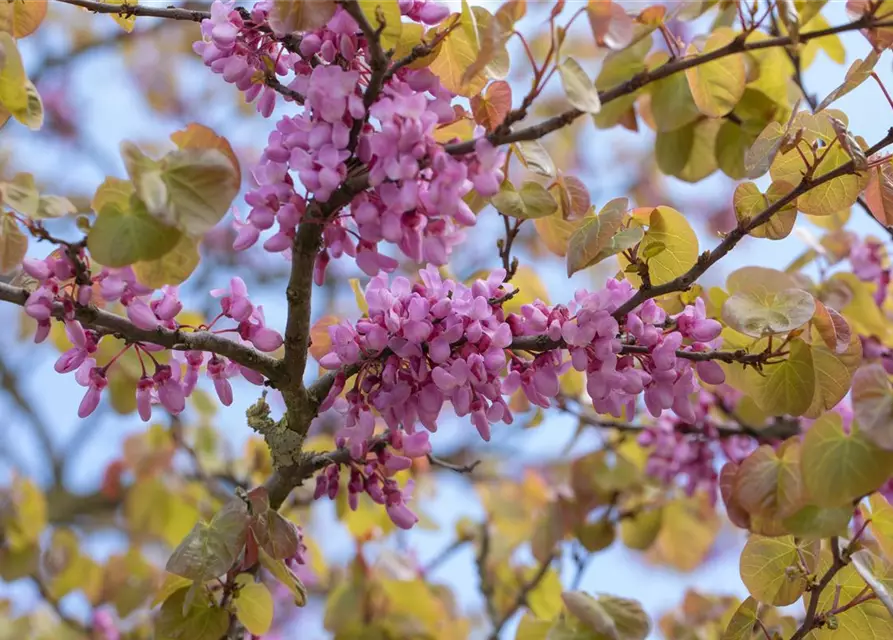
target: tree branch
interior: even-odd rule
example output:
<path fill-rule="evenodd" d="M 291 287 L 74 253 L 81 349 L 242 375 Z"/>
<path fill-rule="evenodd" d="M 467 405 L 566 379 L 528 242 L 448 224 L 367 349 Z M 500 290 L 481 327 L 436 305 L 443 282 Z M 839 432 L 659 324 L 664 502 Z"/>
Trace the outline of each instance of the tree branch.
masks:
<path fill-rule="evenodd" d="M 223 356 L 239 364 L 262 374 L 271 380 L 276 381 L 278 377 L 277 360 L 252 348 L 207 331 L 189 332 L 159 328 L 152 330 L 147 330 L 137 327 L 126 318 L 91 306 L 75 308 L 75 318 L 87 328 L 114 335 L 130 342 L 148 343 L 179 351 L 195 350 L 208 352 Z M 0 299 L 23 307 L 30 293 L 22 288 L 0 283 Z M 54 303 L 53 316 L 60 320 L 65 316 L 61 303 Z"/>
<path fill-rule="evenodd" d="M 505 625 L 518 610 L 527 604 L 527 599 L 530 594 L 539 584 L 545 576 L 555 556 L 551 554 L 546 560 L 541 563 L 535 575 L 528 581 L 523 584 L 512 605 L 494 625 L 494 629 L 489 636 L 490 640 L 498 640 L 500 633 Z"/>
<path fill-rule="evenodd" d="M 893 20 L 878 20 L 870 16 L 864 16 L 853 22 L 829 28 L 801 33 L 796 40 L 787 35 L 748 43 L 742 34 L 725 46 L 701 55 L 674 60 L 652 70 L 636 74 L 626 81 L 610 89 L 598 93 L 601 103 L 605 104 L 620 97 L 628 95 L 647 85 L 679 72 L 731 55 L 775 47 L 784 47 L 848 31 L 888 26 L 893 26 Z M 487 137 L 493 145 L 498 145 L 538 139 L 571 123 L 585 113 L 577 109 L 572 109 L 535 125 L 504 134 L 491 134 Z M 445 151 L 455 155 L 470 153 L 474 150 L 475 140 L 445 145 Z"/>
<path fill-rule="evenodd" d="M 89 0 L 55 0 L 62 3 L 81 7 L 95 13 L 106 14 L 115 14 L 123 17 L 138 16 L 153 17 L 196 22 L 200 22 L 205 19 L 210 19 L 210 12 L 172 7 L 153 7 L 135 4 L 127 4 L 115 5 Z"/>
<path fill-rule="evenodd" d="M 804 177 L 798 185 L 789 193 L 775 202 L 744 225 L 740 224 L 713 250 L 705 252 L 700 256 L 696 264 L 684 274 L 666 283 L 646 289 L 639 289 L 635 295 L 614 312 L 614 318 L 621 318 L 647 300 L 670 293 L 686 290 L 713 265 L 732 250 L 750 231 L 765 223 L 776 213 L 812 189 L 841 176 L 856 173 L 855 164 L 852 160 L 817 178 Z M 893 128 L 883 139 L 866 151 L 866 156 L 873 155 L 893 142 Z"/>

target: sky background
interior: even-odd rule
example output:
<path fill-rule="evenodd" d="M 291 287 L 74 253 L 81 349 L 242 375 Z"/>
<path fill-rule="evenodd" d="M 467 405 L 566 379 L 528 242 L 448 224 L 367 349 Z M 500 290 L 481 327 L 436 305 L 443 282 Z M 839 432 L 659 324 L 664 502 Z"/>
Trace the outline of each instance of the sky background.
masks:
<path fill-rule="evenodd" d="M 107 49 L 79 60 L 73 79 L 74 109 L 86 127 L 81 144 L 91 148 L 88 157 L 74 149 L 60 155 L 58 145 L 11 122 L 0 134 L 0 150 L 16 150 L 16 167 L 58 184 L 58 192 L 93 189 L 108 175 L 125 176 L 117 151 L 120 140 L 163 140 L 184 123 L 155 115 L 127 81 L 107 81 L 127 76 L 118 53 Z M 741 596 L 747 595 L 738 575 L 737 561 L 744 534 L 725 526 L 712 557 L 699 569 L 687 575 L 646 563 L 642 556 L 617 543 L 596 556 L 585 573 L 581 588 L 591 592 L 605 591 L 640 600 L 655 622 L 660 613 L 679 604 L 687 588 Z M 0 339 L 6 365 L 19 373 L 25 395 L 52 429 L 56 443 L 65 443 L 82 426 L 75 413 L 83 392 L 71 376 L 59 376 L 51 369 L 58 352 L 46 345 L 37 347 L 17 339 L 18 308 L 0 307 L 0 322 L 9 328 Z M 83 438 L 79 461 L 65 478 L 74 490 L 94 490 L 107 463 L 118 455 L 124 438 L 146 427 L 137 419 L 102 411 Z M 426 509 L 443 527 L 440 532 L 413 531 L 408 538 L 423 565 L 451 542 L 454 522 L 464 516 L 480 520 L 484 513 L 469 494 L 472 490 L 463 478 L 443 475 L 436 500 Z M 893 112 L 875 84 L 869 82 L 836 103 L 849 117 L 851 130 L 871 143 L 882 137 L 893 122 Z M 495 429 L 494 446 L 511 446 L 522 459 L 537 460 L 559 454 L 577 427 L 573 418 L 550 412 L 542 426 L 501 442 Z M 745 264 L 783 267 L 805 247 L 796 233 L 782 241 L 746 241 L 704 280 L 721 283 L 723 274 Z M 261 147 L 273 122 L 258 118 L 232 118 L 233 104 L 202 104 L 202 122 L 228 137 L 236 147 Z M 0 446 L 17 449 L 31 471 L 47 481 L 46 469 L 39 469 L 40 447 L 14 405 L 0 393 L 0 411 L 4 417 Z M 805 75 L 806 86 L 821 99 L 840 82 L 850 62 L 868 53 L 868 45 L 857 32 L 841 35 L 847 54 L 846 65 L 836 65 L 822 53 Z M 471 550 L 466 548 L 430 576 L 451 585 L 464 608 L 478 608 L 477 580 Z M 654 136 L 645 128 L 639 132 L 589 130 L 579 142 L 594 166 L 604 167 L 615 145 L 634 147 L 651 144 Z M 250 433 L 244 423 L 244 409 L 256 399 L 255 387 L 236 386 L 236 402 L 218 413 L 220 427 L 237 452 Z M 578 286 L 594 286 L 591 272 L 580 273 L 568 282 L 560 260 L 536 262 L 535 268 L 547 285 L 553 302 L 567 300 Z M 347 533 L 325 516 L 305 527 L 305 535 L 317 538 L 332 560 L 345 559 L 352 553 Z M 596 175 L 577 173 L 593 190 L 593 203 L 598 207 L 611 198 L 625 194 L 627 176 L 623 167 Z M 730 181 L 718 174 L 694 186 L 671 180 L 673 193 L 696 202 L 728 197 Z M 282 285 L 250 290 L 252 299 L 263 304 L 270 326 L 284 327 Z M 54 55 L 53 42 L 65 43 L 65 33 L 53 24 L 60 38 L 48 34 L 38 45 L 28 39 L 21 43 L 28 70 L 39 68 L 42 57 Z M 434 440 L 436 453 L 468 440 L 469 424 L 442 429 Z M 185 92 L 200 95 L 201 82 L 223 83 L 196 65 L 183 67 Z M 502 229 L 492 212 L 470 236 L 491 242 Z M 0 585 L 0 597 L 14 596 L 25 607 L 34 595 L 27 585 Z M 823 12 L 832 26 L 847 21 L 843 1 L 831 1 Z M 848 228 L 860 233 L 875 233 L 874 223 L 856 208 Z M 99 558 L 117 550 L 119 541 L 103 537 L 90 548 Z M 890 54 L 884 55 L 876 70 L 891 88 Z M 702 249 L 716 244 L 716 239 L 699 227 Z M 488 263 L 471 266 L 497 267 L 495 250 L 484 250 Z M 221 271 L 212 286 L 224 286 L 230 274 Z M 110 32 L 117 28 L 109 18 L 95 17 Z M 350 292 L 340 304 L 347 314 L 352 312 Z M 43 256 L 46 247 L 32 245 L 33 254 Z M 801 217 L 796 228 L 814 229 Z M 0 459 L 0 479 L 10 472 Z M 326 638 L 322 629 L 306 638 Z M 157 52 L 157 65 L 165 64 L 163 52 Z M 505 637 L 513 637 L 514 624 L 506 628 Z M 500 3 L 480 2 L 491 10 Z M 603 279 L 611 269 L 597 271 Z M 78 611 L 77 601 L 65 603 Z M 243 158 L 243 173 L 251 166 Z M 194 300 L 203 305 L 208 301 L 197 296 Z M 584 440 L 579 446 L 584 448 L 593 442 Z"/>

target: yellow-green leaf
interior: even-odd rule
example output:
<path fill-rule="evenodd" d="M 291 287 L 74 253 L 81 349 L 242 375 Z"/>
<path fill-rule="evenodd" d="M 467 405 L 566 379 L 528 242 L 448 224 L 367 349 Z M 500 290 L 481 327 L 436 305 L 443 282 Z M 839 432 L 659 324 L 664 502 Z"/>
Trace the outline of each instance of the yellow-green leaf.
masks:
<path fill-rule="evenodd" d="M 0 274 L 8 274 L 19 266 L 26 254 L 28 246 L 28 237 L 20 229 L 14 218 L 10 215 L 2 215 L 0 222 Z"/>
<path fill-rule="evenodd" d="M 789 355 L 783 362 L 764 366 L 762 372 L 749 368 L 745 374 L 747 390 L 761 410 L 773 415 L 801 415 L 810 408 L 815 392 L 815 377 L 812 353 L 808 345 L 798 338 L 789 343 Z"/>
<path fill-rule="evenodd" d="M 400 39 L 403 24 L 399 5 L 394 2 L 383 0 L 359 0 L 358 4 L 372 27 L 377 30 L 381 28 L 381 43 L 384 50 L 395 48 Z"/>
<path fill-rule="evenodd" d="M 855 418 L 864 437 L 883 449 L 893 450 L 893 387 L 885 370 L 880 364 L 870 364 L 859 369 L 853 377 L 852 399 Z"/>
<path fill-rule="evenodd" d="M 121 267 L 142 261 L 158 259 L 177 245 L 181 234 L 176 228 L 165 225 L 149 214 L 141 200 L 131 195 L 126 208 L 122 208 L 120 201 L 106 203 L 100 211 L 87 237 L 87 245 L 92 256 L 102 264 L 109 267 Z"/>
<path fill-rule="evenodd" d="M 733 196 L 733 200 L 736 216 L 740 224 L 746 224 L 770 206 L 793 190 L 787 183 L 773 182 L 765 195 L 753 182 L 746 182 L 738 185 Z M 793 201 L 778 211 L 766 222 L 752 229 L 749 234 L 758 238 L 766 238 L 775 240 L 787 237 L 793 228 L 797 215 L 797 211 Z"/>
<path fill-rule="evenodd" d="M 742 96 L 745 89 L 745 62 L 743 54 L 733 54 L 714 61 L 688 68 L 685 72 L 694 102 L 702 113 L 710 117 L 720 117 L 730 113 Z M 731 28 L 720 28 L 712 32 L 706 42 L 702 53 L 706 54 L 726 46 L 738 35 Z M 694 53 L 690 48 L 689 53 Z"/>
<path fill-rule="evenodd" d="M 762 603 L 782 606 L 794 603 L 806 589 L 807 583 L 806 576 L 799 569 L 801 555 L 805 560 L 807 565 L 805 569 L 809 570 L 815 566 L 816 562 L 817 545 L 798 542 L 791 536 L 786 536 L 771 538 L 753 534 L 749 537 L 740 557 L 740 575 L 751 596 Z"/>
<path fill-rule="evenodd" d="M 833 413 L 826 413 L 809 428 L 803 440 L 801 466 L 805 484 L 812 502 L 820 506 L 833 507 L 844 505 L 857 498 L 875 490 L 884 483 L 893 471 L 893 453 L 882 450 L 864 436 L 854 422 L 849 433 L 844 432 L 840 415 Z"/>
<path fill-rule="evenodd" d="M 717 169 L 717 160 L 715 154 L 718 133 L 722 124 L 720 119 L 702 118 L 681 128 L 667 132 L 658 132 L 655 143 L 655 154 L 659 168 L 663 172 L 687 182 L 698 182 L 710 175 Z"/>
<path fill-rule="evenodd" d="M 546 188 L 538 183 L 530 181 L 523 183 L 520 191 L 516 191 L 513 185 L 506 180 L 501 186 L 500 191 L 492 197 L 491 201 L 495 208 L 501 213 L 508 216 L 524 219 L 531 219 L 540 218 L 551 215 L 558 210 L 558 204 L 555 199 Z"/>
<path fill-rule="evenodd" d="M 0 84 L 0 105 L 14 115 L 27 108 L 28 96 L 26 84 L 27 78 L 20 54 L 15 41 L 9 33 L 0 31 Z"/>
<path fill-rule="evenodd" d="M 858 59 L 853 62 L 847 72 L 843 83 L 828 94 L 816 108 L 816 113 L 826 108 L 832 103 L 856 88 L 869 78 L 880 57 L 880 53 L 873 48 L 864 60 Z"/>
<path fill-rule="evenodd" d="M 811 320 L 815 311 L 815 298 L 809 293 L 801 289 L 787 289 L 776 293 L 738 292 L 731 295 L 724 303 L 722 309 L 722 319 L 730 327 L 746 335 L 757 338 L 777 334 L 786 333 L 802 326 Z"/>
<path fill-rule="evenodd" d="M 575 59 L 568 57 L 559 64 L 559 72 L 564 90 L 570 104 L 574 107 L 586 113 L 596 114 L 600 111 L 601 105 L 599 94 L 592 80 Z"/>
<path fill-rule="evenodd" d="M 702 114 L 694 101 L 688 82 L 683 74 L 677 73 L 650 84 L 650 109 L 657 131 L 671 131 L 682 127 L 700 118 Z M 666 63 L 670 57 L 664 52 L 658 52 L 648 58 L 648 67 L 652 69 Z"/>
<path fill-rule="evenodd" d="M 306 589 L 301 581 L 282 560 L 275 560 L 266 553 L 263 549 L 258 550 L 260 564 L 267 570 L 289 590 L 292 595 L 295 606 L 302 607 L 307 603 L 307 593 Z"/>
<path fill-rule="evenodd" d="M 738 503 L 752 515 L 758 515 L 768 517 L 785 517 L 795 513 L 807 503 L 800 470 L 800 445 L 796 440 L 789 440 L 777 451 L 769 445 L 762 445 L 742 462 L 735 476 L 733 494 Z"/>
<path fill-rule="evenodd" d="M 663 245 L 664 249 L 656 256 L 648 260 L 649 272 L 652 283 L 657 285 L 666 283 L 688 271 L 697 261 L 699 250 L 697 237 L 687 220 L 679 211 L 667 206 L 661 206 L 654 208 L 641 208 L 633 210 L 632 215 L 639 223 L 649 226 L 640 244 L 640 252 L 647 252 L 651 245 Z M 630 280 L 638 285 L 638 277 L 634 274 L 626 274 Z M 622 263 L 626 264 L 626 260 L 621 258 Z"/>
<path fill-rule="evenodd" d="M 5 2 L 0 2 L 0 31 L 9 32 L 15 39 L 21 39 L 33 33 L 41 24 L 47 14 L 48 0 L 13 0 Z"/>
<path fill-rule="evenodd" d="M 133 270 L 137 280 L 142 284 L 155 289 L 160 288 L 164 285 L 179 285 L 189 277 L 197 267 L 200 260 L 197 241 L 189 236 L 180 234 L 179 240 L 173 248 L 158 259 L 147 261 L 141 261 L 133 264 Z"/>
<path fill-rule="evenodd" d="M 284 35 L 296 32 L 312 31 L 323 27 L 334 14 L 337 7 L 335 0 L 275 0 L 272 6 L 269 19 L 271 27 L 277 35 Z"/>
<path fill-rule="evenodd" d="M 644 236 L 641 226 L 635 225 L 629 228 L 622 228 L 624 217 L 628 207 L 628 198 L 618 198 L 609 202 L 602 208 L 597 217 L 588 219 L 581 227 L 574 231 L 568 242 L 567 263 L 567 272 L 569 276 L 635 245 L 641 241 Z"/>
<path fill-rule="evenodd" d="M 218 640 L 225 635 L 229 626 L 229 612 L 213 604 L 203 589 L 199 589 L 187 608 L 187 598 L 190 588 L 183 588 L 176 592 L 165 601 L 155 622 L 156 640 Z"/>
<path fill-rule="evenodd" d="M 233 602 L 236 610 L 236 616 L 249 633 L 258 636 L 267 633 L 272 623 L 274 611 L 274 605 L 272 596 L 266 585 L 254 581 L 251 575 L 241 574 L 236 579 L 239 589 Z"/>
<path fill-rule="evenodd" d="M 488 78 L 481 72 L 466 82 L 464 78 L 465 72 L 477 59 L 479 48 L 475 38 L 471 38 L 466 30 L 462 28 L 454 28 L 442 41 L 439 55 L 432 62 L 429 68 L 440 80 L 444 87 L 456 94 L 469 97 L 479 94 L 486 84 Z M 444 23 L 449 24 L 450 18 Z"/>
<path fill-rule="evenodd" d="M 750 640 L 753 636 L 753 628 L 757 621 L 757 615 L 758 603 L 753 597 L 749 597 L 738 607 L 727 626 L 720 640 Z"/>

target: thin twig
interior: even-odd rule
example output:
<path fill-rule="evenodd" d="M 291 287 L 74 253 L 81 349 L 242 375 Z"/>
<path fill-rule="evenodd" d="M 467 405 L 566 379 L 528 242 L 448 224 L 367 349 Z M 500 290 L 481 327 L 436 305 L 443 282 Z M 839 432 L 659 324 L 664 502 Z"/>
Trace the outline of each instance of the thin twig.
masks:
<path fill-rule="evenodd" d="M 674 74 L 731 55 L 776 47 L 783 47 L 796 44 L 791 36 L 783 36 L 748 42 L 740 36 L 725 46 L 697 56 L 674 60 L 652 70 L 637 74 L 628 80 L 610 89 L 599 93 L 600 100 L 603 105 L 619 97 L 629 95 L 647 85 Z M 504 134 L 492 134 L 487 137 L 493 145 L 499 145 L 522 141 L 535 140 L 566 126 L 585 114 L 582 110 L 572 109 L 535 125 Z M 800 33 L 797 42 L 803 43 L 827 36 L 861 29 L 893 26 L 893 21 L 878 21 L 871 17 L 864 16 L 852 22 L 829 28 Z M 475 144 L 474 140 L 446 145 L 445 149 L 451 154 L 460 155 L 472 152 Z"/>
<path fill-rule="evenodd" d="M 160 8 L 128 3 L 115 5 L 89 0 L 55 0 L 62 3 L 81 7 L 95 13 L 108 14 L 115 14 L 124 17 L 138 16 L 153 17 L 196 22 L 200 22 L 205 19 L 210 19 L 210 12 L 172 7 Z"/>
<path fill-rule="evenodd" d="M 519 609 L 527 604 L 527 599 L 530 594 L 539 584 L 545 576 L 555 556 L 551 554 L 545 561 L 541 563 L 535 575 L 528 581 L 523 584 L 512 605 L 495 624 L 494 628 L 489 636 L 490 640 L 499 640 L 499 635 L 505 625 Z"/>

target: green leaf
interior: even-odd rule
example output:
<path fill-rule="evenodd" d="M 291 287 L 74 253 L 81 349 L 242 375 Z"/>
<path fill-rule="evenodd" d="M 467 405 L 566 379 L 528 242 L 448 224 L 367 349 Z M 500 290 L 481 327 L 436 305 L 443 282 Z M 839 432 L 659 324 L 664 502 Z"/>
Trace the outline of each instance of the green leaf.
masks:
<path fill-rule="evenodd" d="M 651 626 L 649 618 L 638 601 L 599 593 L 598 602 L 612 619 L 618 632 L 620 640 L 644 640 L 650 634 Z"/>
<path fill-rule="evenodd" d="M 717 170 L 717 161 L 714 153 L 718 133 L 722 123 L 720 119 L 701 118 L 678 129 L 666 132 L 658 132 L 655 144 L 655 153 L 658 165 L 662 172 L 688 182 L 699 182 Z"/>
<path fill-rule="evenodd" d="M 32 82 L 26 79 L 25 84 L 25 95 L 26 99 L 25 104 L 22 108 L 9 110 L 12 116 L 18 121 L 33 131 L 39 130 L 42 126 L 44 121 L 44 110 L 41 98 L 36 88 Z"/>
<path fill-rule="evenodd" d="M 685 74 L 695 103 L 701 112 L 710 117 L 721 117 L 731 112 L 744 93 L 746 81 L 745 60 L 743 54 L 733 54 L 711 62 L 686 69 Z M 737 34 L 731 28 L 719 28 L 712 32 L 705 43 L 703 55 L 726 46 L 733 41 Z M 688 53 L 696 53 L 691 46 Z"/>
<path fill-rule="evenodd" d="M 270 24 L 277 36 L 299 32 L 312 31 L 323 27 L 334 14 L 337 7 L 335 0 L 275 0 L 272 5 L 269 18 Z"/>
<path fill-rule="evenodd" d="M 599 93 L 592 81 L 576 60 L 569 57 L 562 61 L 559 66 L 559 72 L 564 90 L 570 104 L 577 109 L 586 113 L 595 114 L 599 112 L 601 108 Z"/>
<path fill-rule="evenodd" d="M 485 73 L 479 73 L 469 80 L 464 79 L 466 70 L 474 64 L 480 51 L 476 36 L 471 36 L 466 28 L 455 28 L 442 39 L 438 56 L 431 62 L 429 68 L 440 80 L 444 87 L 456 94 L 469 97 L 479 94 L 486 84 L 487 80 Z M 451 19 L 447 19 L 443 24 L 449 24 Z"/>
<path fill-rule="evenodd" d="M 557 170 L 554 162 L 545 146 L 538 140 L 523 141 L 513 144 L 512 147 L 524 167 L 540 175 L 553 178 L 557 176 Z"/>
<path fill-rule="evenodd" d="M 776 293 L 744 292 L 733 293 L 724 303 L 722 309 L 722 319 L 730 327 L 746 335 L 757 338 L 771 335 L 787 333 L 804 325 L 812 318 L 815 312 L 815 298 L 809 293 L 800 289 L 787 289 Z"/>
<path fill-rule="evenodd" d="M 233 178 L 235 173 L 231 163 L 224 153 L 216 149 L 185 149 L 167 154 L 162 161 L 162 178 L 168 194 L 167 210 L 179 228 L 189 235 L 199 237 L 211 229 L 227 212 L 238 190 Z"/>
<path fill-rule="evenodd" d="M 804 558 L 807 572 L 813 569 L 816 563 L 817 545 L 798 542 L 791 536 L 786 536 L 771 538 L 754 534 L 749 537 L 740 557 L 740 575 L 751 596 L 762 603 L 782 606 L 794 603 L 805 591 L 807 584 L 807 577 L 800 569 L 800 556 Z"/>
<path fill-rule="evenodd" d="M 166 573 L 164 580 L 156 592 L 151 605 L 153 608 L 166 601 L 171 596 L 182 589 L 187 589 L 191 586 L 192 581 L 176 574 Z"/>
<path fill-rule="evenodd" d="M 849 506 L 826 508 L 808 504 L 796 513 L 784 519 L 782 525 L 787 532 L 801 539 L 808 541 L 813 541 L 836 536 L 846 536 L 847 527 L 852 517 L 853 511 Z"/>
<path fill-rule="evenodd" d="M 15 41 L 9 33 L 0 31 L 0 106 L 13 114 L 28 107 L 27 78 L 22 60 Z"/>
<path fill-rule="evenodd" d="M 835 413 L 826 413 L 811 426 L 803 439 L 801 467 L 805 484 L 813 503 L 819 506 L 832 507 L 842 506 L 875 490 L 883 484 L 893 471 L 893 453 L 882 450 L 864 436 L 854 422 L 850 434 L 844 433 L 841 417 Z"/>
<path fill-rule="evenodd" d="M 262 583 L 255 582 L 249 574 L 242 574 L 236 577 L 236 582 L 240 587 L 234 600 L 237 618 L 244 626 L 248 632 L 256 636 L 260 636 L 268 632 L 272 623 L 274 611 L 273 597 L 267 587 Z"/>
<path fill-rule="evenodd" d="M 26 254 L 28 246 L 28 237 L 20 229 L 14 218 L 10 215 L 2 215 L 0 222 L 0 275 L 9 274 L 19 266 Z"/>
<path fill-rule="evenodd" d="M 875 493 L 869 497 L 869 503 L 871 508 L 870 515 L 870 529 L 874 538 L 887 559 L 893 560 L 893 509 L 886 497 L 879 493 Z"/>
<path fill-rule="evenodd" d="M 227 572 L 235 562 L 245 544 L 248 525 L 248 515 L 243 502 L 241 509 L 236 503 L 230 503 L 214 516 L 210 524 L 199 522 L 175 550 L 169 559 L 166 566 L 167 571 L 195 581 L 203 581 L 215 578 Z"/>
<path fill-rule="evenodd" d="M 733 196 L 733 201 L 737 220 L 742 224 L 746 224 L 757 216 L 770 206 L 792 191 L 793 187 L 786 183 L 775 182 L 771 184 L 767 193 L 763 194 L 753 182 L 747 182 L 738 185 Z M 782 239 L 790 234 L 796 221 L 797 211 L 793 201 L 778 211 L 766 222 L 752 229 L 749 234 L 757 238 Z"/>
<path fill-rule="evenodd" d="M 753 179 L 765 174 L 770 168 L 785 138 L 786 130 L 780 123 L 774 121 L 769 122 L 745 154 L 744 165 L 747 177 Z"/>
<path fill-rule="evenodd" d="M 572 233 L 568 241 L 567 262 L 567 272 L 569 276 L 639 243 L 645 235 L 638 224 L 626 229 L 621 228 L 628 206 L 628 199 L 618 198 L 606 203 L 597 216 L 589 219 Z"/>
<path fill-rule="evenodd" d="M 878 364 L 870 364 L 859 369 L 853 377 L 852 392 L 852 399 L 855 418 L 864 437 L 882 449 L 893 450 L 893 387 L 884 368 Z"/>
<path fill-rule="evenodd" d="M 545 187 L 535 182 L 525 182 L 522 186 L 520 191 L 516 191 L 511 183 L 504 181 L 498 193 L 492 197 L 491 201 L 495 208 L 501 213 L 508 216 L 524 219 L 532 219 L 546 217 L 558 211 L 558 203 Z"/>
<path fill-rule="evenodd" d="M 182 588 L 164 602 L 155 623 L 156 640 L 218 640 L 225 635 L 229 626 L 229 614 L 225 610 L 213 605 L 202 588 L 189 607 L 185 607 L 187 595 L 189 588 Z"/>
<path fill-rule="evenodd" d="M 126 207 L 122 207 L 120 202 L 110 202 L 104 205 L 91 228 L 87 238 L 87 245 L 92 256 L 103 265 L 109 267 L 123 267 L 137 262 L 158 259 L 176 246 L 181 234 L 176 228 L 165 225 L 150 215 L 142 201 L 132 195 Z"/>
<path fill-rule="evenodd" d="M 729 177 L 735 180 L 746 178 L 748 172 L 745 163 L 746 154 L 756 139 L 739 124 L 730 120 L 723 120 L 716 135 L 714 154 L 719 169 Z"/>
<path fill-rule="evenodd" d="M 620 640 L 620 636 L 614 621 L 597 599 L 586 593 L 576 591 L 563 593 L 561 597 L 569 612 L 575 617 L 589 630 L 594 632 L 602 637 L 612 640 Z"/>
<path fill-rule="evenodd" d="M 814 111 L 819 112 L 826 108 L 832 103 L 856 88 L 869 78 L 880 57 L 880 53 L 873 48 L 864 60 L 858 59 L 853 62 L 847 72 L 843 83 L 828 94 L 817 107 Z"/>
<path fill-rule="evenodd" d="M 395 48 L 400 39 L 403 24 L 400 9 L 397 3 L 380 0 L 359 0 L 358 4 L 372 27 L 377 30 L 382 29 L 380 37 L 382 47 L 385 51 Z"/>
<path fill-rule="evenodd" d="M 825 216 L 834 214 L 853 205 L 868 183 L 870 177 L 867 172 L 848 174 L 833 179 L 812 188 L 797 199 L 797 209 L 810 215 Z M 770 171 L 773 180 L 798 185 L 809 169 L 800 153 L 795 149 L 778 155 L 773 162 Z M 813 173 L 813 179 L 817 179 L 851 161 L 850 155 L 838 144 L 819 150 L 822 159 Z M 803 134 L 805 139 L 821 139 L 829 142 L 837 136 L 830 123 L 833 111 L 824 111 L 811 120 L 801 117 L 799 121 L 816 128 Z"/>
<path fill-rule="evenodd" d="M 40 202 L 40 195 L 35 183 L 33 175 L 29 173 L 18 173 L 8 182 L 0 183 L 0 201 L 20 213 L 32 218 L 36 217 Z"/>
<path fill-rule="evenodd" d="M 734 495 L 739 504 L 750 513 L 770 518 L 791 516 L 806 504 L 806 497 L 800 470 L 800 449 L 799 442 L 795 440 L 788 440 L 777 451 L 769 445 L 762 445 L 742 462 L 735 477 Z"/>
<path fill-rule="evenodd" d="M 200 258 L 198 243 L 195 239 L 179 233 L 179 239 L 176 245 L 161 257 L 154 260 L 137 262 L 133 264 L 133 270 L 138 282 L 154 289 L 160 288 L 164 285 L 178 285 L 185 281 L 195 270 L 199 264 Z"/>
<path fill-rule="evenodd" d="M 758 602 L 752 597 L 748 597 L 736 610 L 724 632 L 720 640 L 750 640 L 753 636 L 753 629 L 757 622 L 758 618 L 757 614 Z"/>
<path fill-rule="evenodd" d="M 307 601 L 307 590 L 301 581 L 282 560 L 274 560 L 261 548 L 258 552 L 260 564 L 291 592 L 296 606 L 301 607 L 305 606 Z"/>
<path fill-rule="evenodd" d="M 574 528 L 574 533 L 582 546 L 589 552 L 596 552 L 607 548 L 613 544 L 616 536 L 616 530 L 615 525 L 612 521 L 603 518 L 592 522 L 588 522 L 581 524 Z"/>
<path fill-rule="evenodd" d="M 658 132 L 673 131 L 699 119 L 702 115 L 694 100 L 686 77 L 680 73 L 676 73 L 649 85 L 651 97 L 650 106 L 655 126 Z M 667 62 L 670 57 L 664 52 L 658 52 L 648 58 L 648 68 L 653 69 Z"/>
<path fill-rule="evenodd" d="M 47 13 L 48 4 L 47 0 L 21 0 L 14 2 L 0 3 L 0 31 L 5 31 L 11 34 L 15 39 L 21 39 L 33 33 L 43 21 Z"/>
<path fill-rule="evenodd" d="M 801 415 L 810 408 L 815 392 L 815 374 L 812 353 L 808 345 L 800 339 L 794 339 L 789 344 L 789 355 L 783 362 L 764 366 L 762 372 L 749 368 L 745 373 L 746 389 L 760 408 L 771 415 Z"/>
<path fill-rule="evenodd" d="M 697 236 L 681 212 L 666 206 L 661 206 L 654 208 L 646 207 L 635 209 L 631 212 L 633 218 L 643 225 L 649 225 L 639 246 L 639 251 L 646 252 L 652 244 L 664 245 L 664 250 L 648 262 L 651 280 L 654 285 L 665 284 L 686 272 L 696 263 L 699 253 Z M 627 276 L 635 284 L 639 283 L 638 276 Z M 619 259 L 622 266 L 629 262 L 621 256 Z"/>
<path fill-rule="evenodd" d="M 850 390 L 854 373 L 862 361 L 862 344 L 858 334 L 850 333 L 849 342 L 841 351 L 829 349 L 826 344 L 819 340 L 818 331 L 814 325 L 812 329 L 812 341 L 811 348 L 815 373 L 816 389 L 812 404 L 804 416 L 810 418 L 816 418 L 837 405 Z"/>
<path fill-rule="evenodd" d="M 620 536 L 624 545 L 631 549 L 638 550 L 645 550 L 651 547 L 660 532 L 662 521 L 663 510 L 658 508 L 647 508 L 636 511 L 629 517 L 623 518 L 620 523 Z"/>

